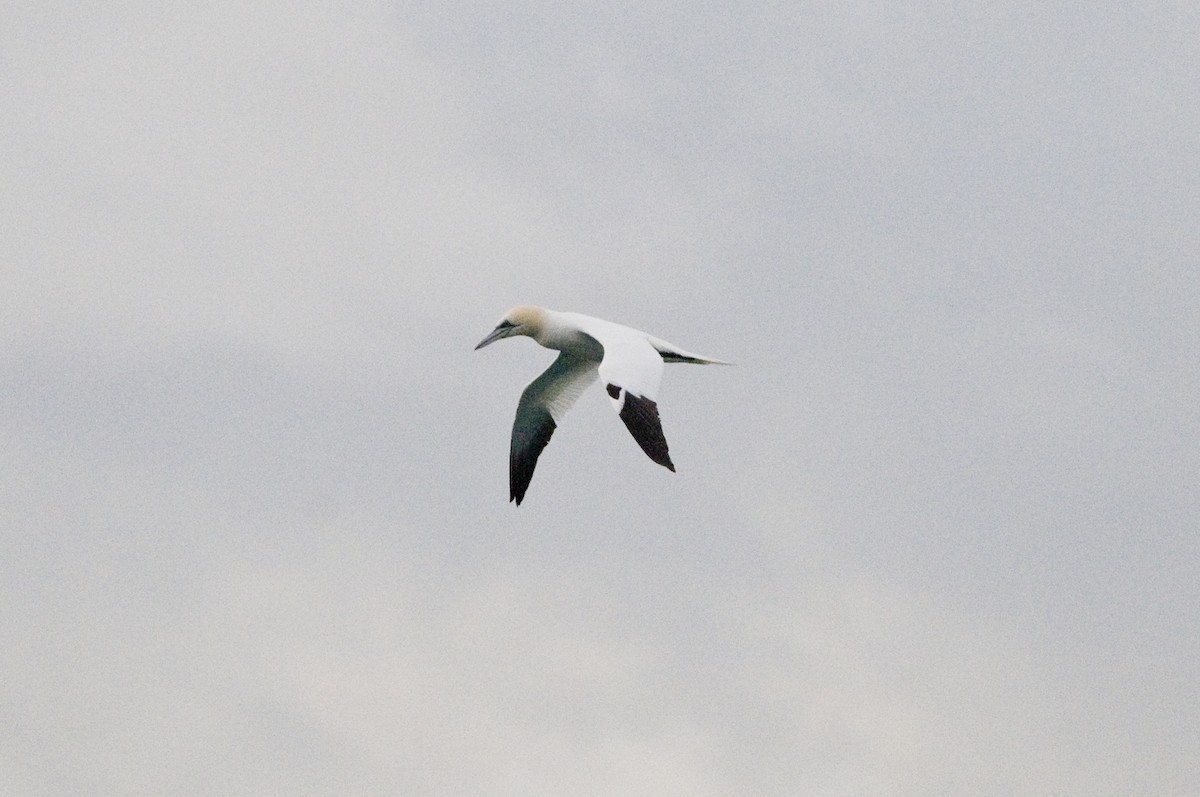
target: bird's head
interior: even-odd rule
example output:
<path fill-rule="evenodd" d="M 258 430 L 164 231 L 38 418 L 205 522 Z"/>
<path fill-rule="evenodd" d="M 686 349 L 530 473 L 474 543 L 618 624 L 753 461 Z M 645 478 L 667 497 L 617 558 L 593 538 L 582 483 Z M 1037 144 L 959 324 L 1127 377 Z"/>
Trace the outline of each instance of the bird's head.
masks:
<path fill-rule="evenodd" d="M 498 323 L 491 333 L 480 342 L 475 348 L 477 350 L 497 340 L 508 337 L 522 335 L 536 337 L 541 330 L 545 319 L 545 311 L 541 308 L 532 306 L 522 305 L 509 310 Z"/>

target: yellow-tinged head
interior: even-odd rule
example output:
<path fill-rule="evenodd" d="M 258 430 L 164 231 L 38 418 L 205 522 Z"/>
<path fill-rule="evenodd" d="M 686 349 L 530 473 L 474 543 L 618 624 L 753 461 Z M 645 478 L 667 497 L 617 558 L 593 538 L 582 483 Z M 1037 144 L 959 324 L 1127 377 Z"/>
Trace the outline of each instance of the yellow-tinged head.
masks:
<path fill-rule="evenodd" d="M 546 312 L 543 308 L 527 305 L 522 305 L 510 309 L 501 319 L 493 331 L 476 346 L 476 350 L 500 339 L 517 335 L 523 335 L 536 338 L 541 331 L 545 322 Z"/>

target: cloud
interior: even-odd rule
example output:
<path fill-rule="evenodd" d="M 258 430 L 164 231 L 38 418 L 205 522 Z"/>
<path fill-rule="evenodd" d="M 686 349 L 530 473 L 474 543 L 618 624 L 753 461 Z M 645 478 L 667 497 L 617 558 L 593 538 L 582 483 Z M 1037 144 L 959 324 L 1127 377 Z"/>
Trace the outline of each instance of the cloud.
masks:
<path fill-rule="evenodd" d="M 678 794 L 1185 793 L 1195 786 L 1196 444 L 1195 227 L 1190 106 L 1192 18 L 1164 7 L 1112 15 L 1003 6 L 969 14 L 940 7 L 640 10 L 285 6 L 166 8 L 132 1 L 102 8 L 18 4 L 0 23 L 5 65 L 1 179 L 0 447 L 2 572 L 0 778 L 22 793 Z M 553 356 L 529 343 L 470 350 L 507 306 L 528 301 L 610 317 L 740 364 L 732 369 L 670 368 L 660 405 L 678 474 L 647 465 L 599 393 L 586 395 L 555 437 L 520 510 L 504 503 L 506 438 L 519 391 Z"/>

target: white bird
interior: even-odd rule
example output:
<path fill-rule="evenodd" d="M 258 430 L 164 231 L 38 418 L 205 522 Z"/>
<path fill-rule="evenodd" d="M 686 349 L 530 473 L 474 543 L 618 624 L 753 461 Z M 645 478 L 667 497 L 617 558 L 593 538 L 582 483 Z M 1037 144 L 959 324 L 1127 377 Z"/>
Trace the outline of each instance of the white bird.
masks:
<path fill-rule="evenodd" d="M 533 306 L 518 306 L 507 312 L 492 332 L 476 346 L 477 350 L 499 339 L 521 335 L 531 337 L 540 345 L 561 352 L 549 368 L 525 388 L 520 399 L 512 431 L 510 454 L 510 500 L 520 505 L 531 480 L 538 457 L 550 439 L 557 424 L 587 386 L 600 376 L 615 410 L 643 451 L 655 462 L 674 472 L 655 401 L 664 363 L 725 364 L 731 363 L 697 355 L 639 330 L 581 314 L 555 311 Z"/>

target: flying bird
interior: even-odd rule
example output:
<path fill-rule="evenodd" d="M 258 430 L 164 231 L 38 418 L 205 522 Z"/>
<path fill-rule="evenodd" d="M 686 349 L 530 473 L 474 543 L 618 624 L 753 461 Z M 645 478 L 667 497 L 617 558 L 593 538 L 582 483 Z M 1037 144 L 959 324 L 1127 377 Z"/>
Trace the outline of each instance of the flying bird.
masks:
<path fill-rule="evenodd" d="M 581 314 L 555 311 L 533 306 L 517 306 L 506 313 L 492 332 L 476 346 L 477 350 L 505 337 L 528 336 L 540 345 L 561 352 L 549 368 L 525 388 L 520 399 L 512 432 L 510 452 L 510 500 L 520 506 L 530 482 L 538 459 L 560 421 L 586 387 L 600 377 L 616 412 L 642 450 L 655 462 L 674 472 L 655 401 L 664 363 L 731 364 L 695 354 L 639 330 Z"/>

